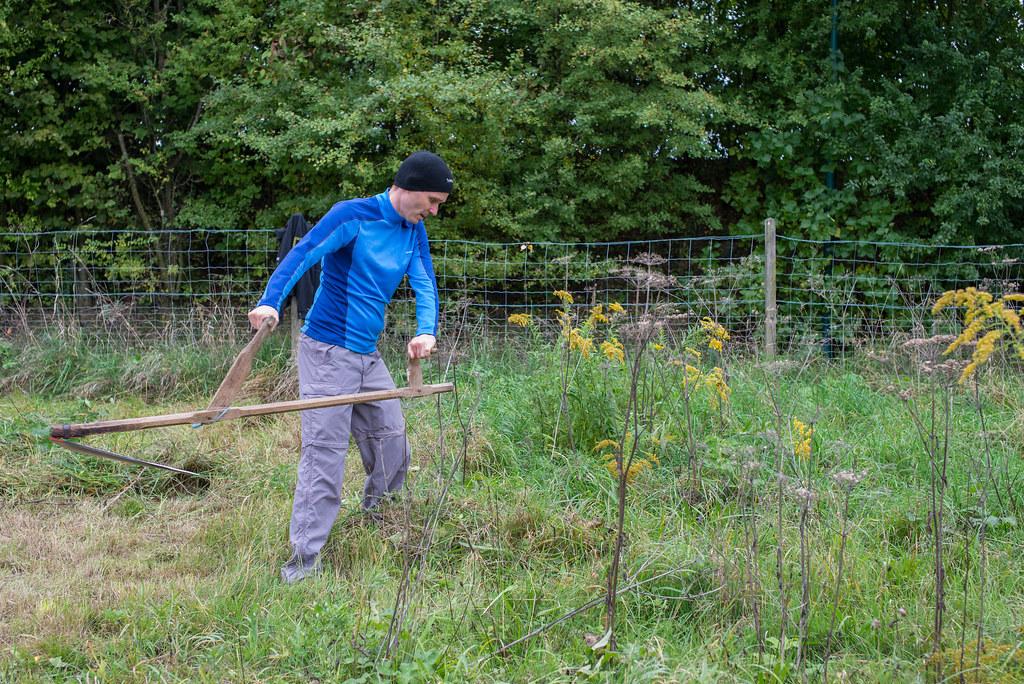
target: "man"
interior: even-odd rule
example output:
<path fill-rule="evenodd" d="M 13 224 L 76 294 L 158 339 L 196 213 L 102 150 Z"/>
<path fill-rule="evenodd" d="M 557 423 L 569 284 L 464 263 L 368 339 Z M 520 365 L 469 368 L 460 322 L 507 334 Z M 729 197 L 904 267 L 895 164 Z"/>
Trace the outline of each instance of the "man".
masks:
<path fill-rule="evenodd" d="M 453 184 L 452 174 L 441 157 L 422 150 L 403 160 L 389 189 L 373 197 L 344 201 L 334 205 L 304 238 L 299 241 L 276 268 L 259 303 L 247 316 L 256 329 L 267 317 L 279 320 L 279 310 L 292 287 L 313 264 L 322 263 L 321 281 L 300 336 L 298 357 L 300 396 L 306 398 L 390 389 L 396 386 L 375 347 L 384 326 L 385 308 L 406 274 L 416 297 L 417 332 L 406 348 L 409 359 L 426 358 L 435 346 L 438 317 L 438 295 L 424 223 L 447 200 Z M 302 444 L 290 526 L 291 559 L 281 569 L 282 580 L 290 584 L 320 571 L 319 555 L 339 510 L 346 452 L 351 432 L 358 446 L 366 475 L 362 508 L 368 512 L 387 494 L 401 489 L 409 462 L 409 449 L 399 399 L 302 411 Z"/>

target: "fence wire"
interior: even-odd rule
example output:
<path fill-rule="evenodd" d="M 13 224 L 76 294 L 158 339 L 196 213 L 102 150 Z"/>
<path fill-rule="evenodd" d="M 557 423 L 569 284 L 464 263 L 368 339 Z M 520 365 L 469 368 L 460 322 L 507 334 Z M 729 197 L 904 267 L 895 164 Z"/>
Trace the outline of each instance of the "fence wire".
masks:
<path fill-rule="evenodd" d="M 276 264 L 277 242 L 274 230 L 104 230 L 92 228 L 49 232 L 0 232 L 0 325 L 7 336 L 55 325 L 74 325 L 102 330 L 129 327 L 140 336 L 177 327 L 228 321 L 244 332 L 245 313 L 255 304 Z M 433 240 L 431 250 L 440 293 L 443 327 L 473 325 L 477 332 L 507 332 L 511 313 L 528 313 L 539 322 L 552 322 L 561 303 L 552 291 L 569 290 L 580 305 L 621 303 L 633 316 L 651 310 L 684 326 L 703 316 L 710 316 L 753 345 L 759 341 L 764 321 L 765 236 L 760 234 L 596 243 L 490 243 L 454 240 Z M 815 241 L 777 236 L 778 341 L 781 349 L 821 345 L 827 351 L 909 335 L 933 334 L 941 324 L 930 317 L 929 306 L 945 290 L 973 285 L 997 294 L 1019 291 L 1024 280 L 1024 245 L 960 246 L 850 241 Z M 413 295 L 405 285 L 397 292 L 389 317 L 388 334 L 400 336 L 413 332 Z"/>
<path fill-rule="evenodd" d="M 1019 291 L 1024 280 L 1024 244 L 963 246 L 845 241 L 814 241 L 778 236 L 777 297 L 779 316 L 779 338 L 792 348 L 818 342 L 828 353 L 860 344 L 876 344 L 879 340 L 892 341 L 909 336 L 920 337 L 951 332 L 953 322 L 948 316 L 932 317 L 931 306 L 944 291 L 974 286 L 998 296 Z"/>

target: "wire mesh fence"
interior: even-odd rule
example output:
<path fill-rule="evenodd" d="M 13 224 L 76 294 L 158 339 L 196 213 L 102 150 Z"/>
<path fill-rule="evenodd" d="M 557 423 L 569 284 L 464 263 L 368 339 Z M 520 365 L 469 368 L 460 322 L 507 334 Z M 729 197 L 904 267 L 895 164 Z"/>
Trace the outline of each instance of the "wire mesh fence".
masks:
<path fill-rule="evenodd" d="M 952 332 L 949 316 L 933 317 L 930 308 L 944 291 L 974 286 L 998 296 L 1019 291 L 1024 277 L 1024 244 L 964 246 L 846 241 L 814 241 L 778 236 L 778 278 L 779 340 L 791 348 L 819 343 L 827 354 L 861 344 L 876 344 L 880 341 L 898 341 L 908 336 L 920 337 Z"/>
<path fill-rule="evenodd" d="M 246 313 L 258 299 L 276 263 L 277 241 L 274 230 L 90 230 L 0 232 L 0 325 L 7 336 L 57 325 L 75 325 L 100 331 L 130 327 L 140 338 L 151 332 L 217 321 L 244 331 Z M 759 343 L 765 314 L 766 235 L 756 234 L 599 243 L 489 243 L 453 240 L 433 241 L 431 248 L 440 294 L 443 326 L 471 325 L 479 332 L 505 332 L 512 313 L 529 313 L 537 321 L 552 320 L 560 303 L 552 291 L 567 290 L 585 305 L 619 303 L 635 315 L 652 305 L 684 322 L 709 315 L 751 344 Z M 779 348 L 792 350 L 818 345 L 828 354 L 857 344 L 872 344 L 906 334 L 921 335 L 939 332 L 940 322 L 931 318 L 928 306 L 945 290 L 974 285 L 998 294 L 1019 291 L 1024 280 L 1024 244 L 963 246 L 847 241 L 813 241 L 779 235 L 775 242 Z M 404 336 L 413 331 L 412 294 L 405 286 L 396 294 L 389 318 L 389 334 Z"/>

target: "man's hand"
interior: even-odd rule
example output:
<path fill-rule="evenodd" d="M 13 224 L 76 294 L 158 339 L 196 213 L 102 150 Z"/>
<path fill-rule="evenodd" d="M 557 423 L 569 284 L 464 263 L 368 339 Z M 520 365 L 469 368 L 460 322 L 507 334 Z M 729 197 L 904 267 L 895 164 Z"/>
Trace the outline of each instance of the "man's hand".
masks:
<path fill-rule="evenodd" d="M 248 319 L 251 325 L 255 329 L 259 329 L 265 319 L 269 317 L 273 319 L 272 330 L 277 324 L 279 319 L 277 310 L 273 307 L 266 305 L 256 307 L 248 313 Z"/>
<path fill-rule="evenodd" d="M 415 337 L 410 341 L 407 347 L 407 354 L 410 359 L 423 359 L 429 357 L 436 344 L 436 339 L 433 335 L 427 334 L 423 334 Z"/>

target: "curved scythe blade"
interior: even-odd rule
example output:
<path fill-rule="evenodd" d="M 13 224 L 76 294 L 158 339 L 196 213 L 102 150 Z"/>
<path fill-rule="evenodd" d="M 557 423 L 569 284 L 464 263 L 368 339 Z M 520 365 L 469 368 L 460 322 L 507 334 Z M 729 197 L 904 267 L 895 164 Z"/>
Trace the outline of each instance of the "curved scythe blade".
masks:
<path fill-rule="evenodd" d="M 165 464 L 143 460 L 105 450 L 97 447 L 90 446 L 60 438 L 50 437 L 51 441 L 56 444 L 72 451 L 138 465 L 153 467 L 200 478 L 205 477 L 196 473 Z"/>

